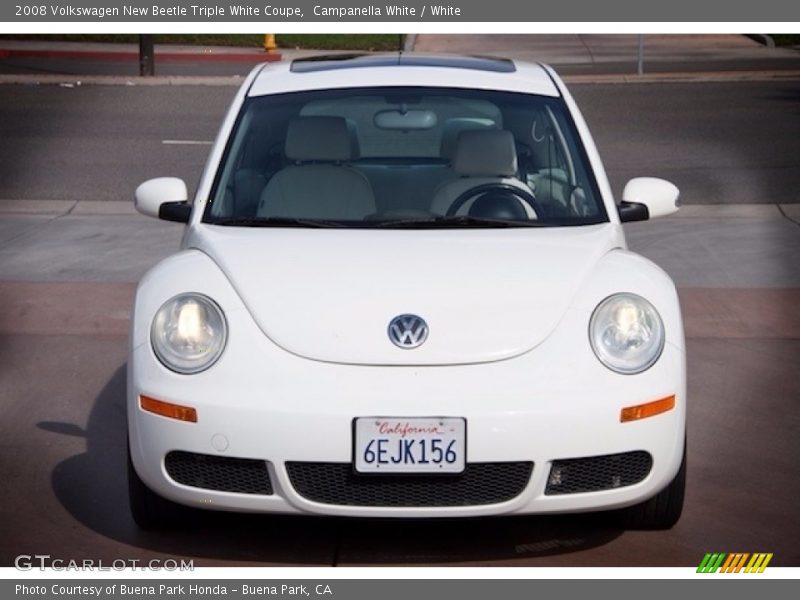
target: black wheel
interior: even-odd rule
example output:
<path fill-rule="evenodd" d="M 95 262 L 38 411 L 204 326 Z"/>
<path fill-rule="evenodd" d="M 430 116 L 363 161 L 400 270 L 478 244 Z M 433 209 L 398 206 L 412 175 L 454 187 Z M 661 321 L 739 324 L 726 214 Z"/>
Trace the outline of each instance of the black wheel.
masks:
<path fill-rule="evenodd" d="M 684 501 L 687 463 L 686 454 L 686 445 L 684 442 L 683 458 L 678 472 L 670 484 L 655 496 L 646 501 L 623 510 L 623 517 L 625 525 L 628 529 L 651 530 L 662 530 L 669 529 L 677 523 L 681 515 Z"/>
<path fill-rule="evenodd" d="M 136 472 L 131 457 L 130 449 L 128 446 L 127 455 L 127 471 L 129 502 L 132 516 L 138 527 L 144 530 L 154 530 L 172 528 L 185 522 L 187 508 L 163 498 L 149 489 Z"/>
<path fill-rule="evenodd" d="M 533 195 L 520 187 L 505 183 L 487 183 L 466 190 L 455 199 L 446 212 L 446 216 L 454 216 L 460 208 L 470 200 L 474 198 L 491 194 L 501 194 L 513 198 L 521 203 L 530 207 L 538 218 L 544 213 Z"/>

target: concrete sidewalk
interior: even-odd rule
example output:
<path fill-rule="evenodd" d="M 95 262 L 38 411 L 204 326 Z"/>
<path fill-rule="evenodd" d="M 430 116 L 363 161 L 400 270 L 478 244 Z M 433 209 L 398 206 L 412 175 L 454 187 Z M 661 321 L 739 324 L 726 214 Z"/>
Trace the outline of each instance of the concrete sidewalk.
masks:
<path fill-rule="evenodd" d="M 525 35 L 521 34 L 475 35 L 423 34 L 417 36 L 413 47 L 416 52 L 441 52 L 467 54 L 509 56 L 517 59 L 554 64 L 594 64 L 637 60 L 639 36 L 623 34 L 545 34 Z M 643 36 L 645 58 L 649 61 L 721 61 L 772 58 L 800 58 L 800 53 L 792 47 L 771 48 L 743 35 L 717 34 L 700 35 L 678 34 L 648 34 Z"/>
<path fill-rule="evenodd" d="M 412 45 L 416 52 L 472 54 L 507 57 L 518 60 L 551 64 L 570 74 L 602 74 L 636 72 L 639 44 L 639 35 L 584 34 L 488 35 L 416 35 Z M 645 72 L 677 72 L 799 69 L 800 65 L 800 51 L 793 47 L 769 47 L 743 35 L 715 34 L 704 35 L 664 34 L 647 34 L 642 37 Z"/>

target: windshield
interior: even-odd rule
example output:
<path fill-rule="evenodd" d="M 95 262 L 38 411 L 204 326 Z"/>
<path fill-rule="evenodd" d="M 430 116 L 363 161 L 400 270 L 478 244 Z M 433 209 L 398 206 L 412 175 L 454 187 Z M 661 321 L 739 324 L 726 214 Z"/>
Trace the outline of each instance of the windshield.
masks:
<path fill-rule="evenodd" d="M 574 125 L 562 100 L 526 94 L 473 90 L 405 87 L 314 91 L 249 98 L 243 107 L 225 153 L 204 218 L 205 222 L 237 226 L 436 228 L 569 226 L 607 222 L 607 217 Z"/>

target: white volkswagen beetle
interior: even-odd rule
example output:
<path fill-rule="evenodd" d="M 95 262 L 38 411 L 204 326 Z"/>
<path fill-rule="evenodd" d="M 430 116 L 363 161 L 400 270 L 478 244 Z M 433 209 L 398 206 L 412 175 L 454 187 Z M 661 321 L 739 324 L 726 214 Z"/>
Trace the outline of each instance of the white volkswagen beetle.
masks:
<path fill-rule="evenodd" d="M 224 121 L 192 202 L 181 180 L 161 177 L 142 184 L 135 193 L 137 209 L 147 215 L 187 223 L 180 252 L 155 265 L 139 283 L 132 322 L 128 381 L 129 481 L 132 516 L 145 529 L 170 523 L 181 505 L 217 510 L 372 517 L 448 517 L 619 510 L 633 527 L 667 528 L 679 519 L 684 493 L 686 392 L 684 335 L 675 285 L 658 266 L 627 250 L 621 223 L 669 214 L 678 208 L 678 188 L 658 178 L 632 179 L 617 206 L 587 126 L 564 84 L 549 67 L 496 59 L 391 55 L 332 57 L 256 67 L 243 84 Z"/>

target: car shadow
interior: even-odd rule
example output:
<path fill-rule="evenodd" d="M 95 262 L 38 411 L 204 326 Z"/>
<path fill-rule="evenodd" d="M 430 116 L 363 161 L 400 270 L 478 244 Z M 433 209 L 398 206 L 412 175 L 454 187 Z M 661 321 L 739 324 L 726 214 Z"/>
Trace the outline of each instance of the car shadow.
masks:
<path fill-rule="evenodd" d="M 608 543 L 623 533 L 609 515 L 599 514 L 538 517 L 508 517 L 485 519 L 387 520 L 255 515 L 212 512 L 188 509 L 189 517 L 181 526 L 169 531 L 145 532 L 138 529 L 131 518 L 128 507 L 126 472 L 126 417 L 125 413 L 126 369 L 124 365 L 117 369 L 94 403 L 85 430 L 73 424 L 47 421 L 38 423 L 38 427 L 54 434 L 86 438 L 86 451 L 62 461 L 52 470 L 51 481 L 55 495 L 67 511 L 79 522 L 98 534 L 149 552 L 198 558 L 197 565 L 230 563 L 243 566 L 260 564 L 293 565 L 315 565 L 348 564 L 377 565 L 422 563 L 433 564 L 509 561 L 582 551 Z"/>

